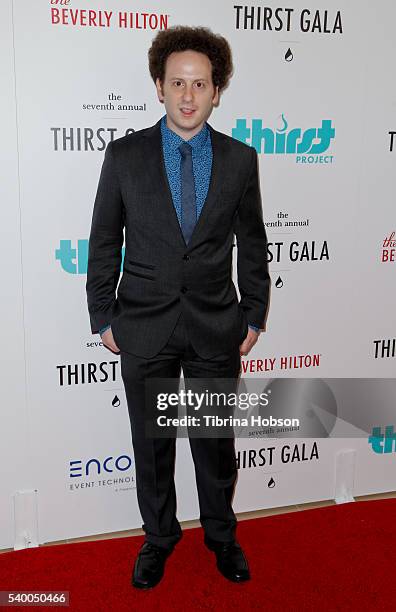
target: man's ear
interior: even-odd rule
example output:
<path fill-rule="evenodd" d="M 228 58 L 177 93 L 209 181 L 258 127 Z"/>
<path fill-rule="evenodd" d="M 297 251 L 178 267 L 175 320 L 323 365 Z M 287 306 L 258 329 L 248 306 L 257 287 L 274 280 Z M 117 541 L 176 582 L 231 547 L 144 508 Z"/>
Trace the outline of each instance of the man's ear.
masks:
<path fill-rule="evenodd" d="M 162 90 L 162 84 L 159 78 L 157 78 L 155 84 L 156 84 L 157 94 L 159 100 L 162 104 L 164 102 L 164 98 Z"/>
<path fill-rule="evenodd" d="M 213 106 L 217 107 L 219 104 L 220 100 L 220 96 L 219 85 L 215 86 L 215 91 L 212 101 Z"/>

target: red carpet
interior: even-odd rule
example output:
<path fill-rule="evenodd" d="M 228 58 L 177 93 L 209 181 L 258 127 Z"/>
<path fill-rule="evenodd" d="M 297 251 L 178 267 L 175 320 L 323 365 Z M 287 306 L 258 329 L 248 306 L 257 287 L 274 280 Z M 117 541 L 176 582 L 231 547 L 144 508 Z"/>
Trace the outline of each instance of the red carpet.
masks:
<path fill-rule="evenodd" d="M 202 529 L 185 530 L 183 538 L 168 561 L 164 578 L 154 590 L 143 592 L 133 589 L 129 582 L 134 557 L 143 540 L 139 537 L 50 546 L 0 554 L 0 590 L 69 590 L 71 607 L 51 609 L 117 612 L 136 610 L 149 611 L 224 610 L 312 611 L 335 610 L 394 610 L 396 599 L 396 499 L 354 503 L 296 512 L 260 519 L 238 522 L 238 538 L 248 555 L 252 576 L 250 583 L 238 584 L 229 583 L 216 571 L 214 555 L 204 548 Z"/>

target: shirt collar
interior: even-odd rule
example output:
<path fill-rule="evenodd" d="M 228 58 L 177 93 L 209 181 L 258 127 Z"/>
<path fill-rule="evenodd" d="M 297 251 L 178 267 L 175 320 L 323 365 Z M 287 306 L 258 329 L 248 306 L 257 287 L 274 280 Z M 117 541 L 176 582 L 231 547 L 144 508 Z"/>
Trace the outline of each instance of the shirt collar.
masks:
<path fill-rule="evenodd" d="M 166 113 L 161 119 L 161 129 L 164 145 L 171 150 L 178 149 L 179 145 L 186 142 L 191 145 L 193 152 L 199 153 L 203 148 L 207 142 L 209 135 L 209 131 L 206 121 L 201 130 L 189 140 L 185 140 L 166 125 Z"/>

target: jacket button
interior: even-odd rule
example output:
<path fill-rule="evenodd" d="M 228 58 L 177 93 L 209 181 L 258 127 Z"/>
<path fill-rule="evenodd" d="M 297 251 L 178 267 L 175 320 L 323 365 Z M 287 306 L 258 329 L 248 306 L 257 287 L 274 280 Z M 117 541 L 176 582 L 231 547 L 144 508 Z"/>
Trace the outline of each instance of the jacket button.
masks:
<path fill-rule="evenodd" d="M 182 294 L 183 293 L 186 293 L 187 291 L 187 287 L 183 286 L 181 289 Z"/>
<path fill-rule="evenodd" d="M 183 254 L 183 259 L 184 261 L 188 261 L 190 259 L 189 255 L 185 254 L 184 256 Z"/>

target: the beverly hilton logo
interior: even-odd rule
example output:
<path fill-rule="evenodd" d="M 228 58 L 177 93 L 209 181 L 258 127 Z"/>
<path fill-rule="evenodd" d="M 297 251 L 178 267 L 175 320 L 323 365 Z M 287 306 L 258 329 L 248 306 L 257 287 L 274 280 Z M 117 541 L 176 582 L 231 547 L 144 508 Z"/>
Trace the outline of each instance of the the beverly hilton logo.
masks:
<path fill-rule="evenodd" d="M 133 12 L 105 10 L 101 8 L 97 10 L 93 8 L 74 8 L 70 5 L 70 0 L 50 0 L 50 5 L 58 5 L 50 7 L 50 19 L 52 25 L 60 27 L 64 26 L 68 27 L 87 28 L 115 28 L 141 30 L 161 30 L 168 29 L 169 25 L 169 14 L 158 12 L 143 12 L 137 11 Z"/>
<path fill-rule="evenodd" d="M 381 263 L 390 262 L 396 262 L 396 236 L 395 231 L 392 231 L 390 235 L 383 240 L 381 252 Z"/>

